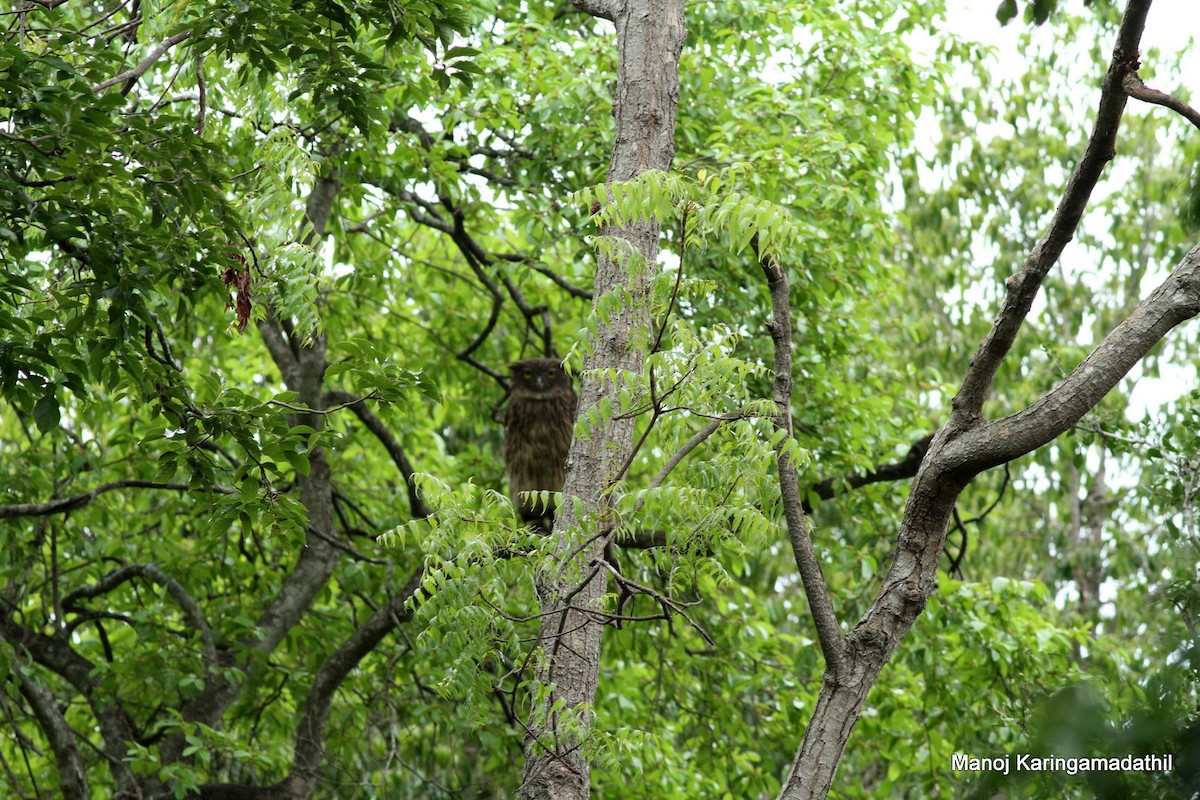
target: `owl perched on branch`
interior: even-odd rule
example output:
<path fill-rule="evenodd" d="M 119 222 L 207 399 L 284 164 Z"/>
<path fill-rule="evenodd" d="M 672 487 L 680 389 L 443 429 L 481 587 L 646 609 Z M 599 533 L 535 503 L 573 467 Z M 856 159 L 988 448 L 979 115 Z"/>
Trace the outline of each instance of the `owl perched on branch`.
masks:
<path fill-rule="evenodd" d="M 572 439 L 577 403 L 577 397 L 569 377 L 559 361 L 535 357 L 510 364 L 511 394 L 505 417 L 504 455 L 510 495 L 523 520 L 548 533 L 552 527 L 554 507 L 552 498 L 546 506 L 537 497 L 523 496 L 525 492 L 559 492 L 563 487 L 565 464 Z"/>

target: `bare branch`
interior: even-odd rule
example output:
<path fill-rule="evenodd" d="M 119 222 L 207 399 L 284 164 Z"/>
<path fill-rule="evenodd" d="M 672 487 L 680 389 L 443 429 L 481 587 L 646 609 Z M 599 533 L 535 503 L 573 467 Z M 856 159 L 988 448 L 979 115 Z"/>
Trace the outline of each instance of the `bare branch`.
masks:
<path fill-rule="evenodd" d="M 648 490 L 660 487 L 672 471 L 683 459 L 727 422 L 729 418 L 720 417 L 712 420 L 686 442 L 680 448 L 660 469 L 647 486 Z"/>
<path fill-rule="evenodd" d="M 415 471 L 412 465 L 399 442 L 388 428 L 370 409 L 363 398 L 358 398 L 347 392 L 336 390 L 327 393 L 327 398 L 348 407 L 359 419 L 363 424 L 383 445 L 404 479 L 407 489 L 411 514 L 415 517 L 429 517 L 432 513 L 418 494 L 413 476 Z"/>
<path fill-rule="evenodd" d="M 778 477 L 787 527 L 794 555 L 825 659 L 827 672 L 838 672 L 846 655 L 847 640 L 840 628 L 813 544 L 801 497 L 798 474 L 790 452 L 793 442 L 791 411 L 792 405 L 792 331 L 789 284 L 785 273 L 773 256 L 760 256 L 760 265 L 767 279 L 772 305 L 772 317 L 768 325 L 774 348 L 774 401 L 778 410 L 774 420 L 776 430 L 785 434 L 777 447 Z M 751 241 L 756 253 L 760 253 L 757 238 Z"/>
<path fill-rule="evenodd" d="M 137 80 L 155 64 L 169 49 L 191 37 L 192 33 L 190 30 L 181 32 L 165 39 L 153 48 L 141 62 L 133 68 L 114 77 L 93 86 L 92 90 L 97 93 L 101 92 L 115 85 L 126 82 L 126 86 L 122 90 L 121 95 L 127 94 Z"/>
<path fill-rule="evenodd" d="M 67 512 L 84 506 L 90 503 L 100 495 L 115 490 L 125 488 L 142 488 L 186 492 L 193 491 L 191 486 L 181 483 L 161 483 L 152 481 L 128 479 L 106 483 L 84 493 L 39 503 L 29 503 L 0 506 L 0 519 L 34 516 L 42 516 Z M 222 487 L 211 487 L 209 491 L 226 494 L 237 493 L 233 489 Z"/>
<path fill-rule="evenodd" d="M 197 104 L 197 120 L 195 126 L 195 131 L 198 135 L 203 133 L 205 125 L 207 105 L 207 89 L 202 57 L 195 58 L 194 71 L 198 89 Z"/>
<path fill-rule="evenodd" d="M 1122 85 L 1126 93 L 1130 96 L 1148 103 L 1164 106 L 1182 115 L 1196 127 L 1200 129 L 1200 112 L 1181 100 L 1173 96 L 1146 86 L 1135 72 L 1129 72 L 1124 78 Z"/>
<path fill-rule="evenodd" d="M 494 259 L 524 264 L 531 269 L 545 276 L 573 297 L 589 300 L 593 299 L 593 292 L 577 287 L 549 268 L 532 260 L 527 257 L 514 254 L 491 254 Z"/>
<path fill-rule="evenodd" d="M 1097 348 L 1066 378 L 1034 404 L 1011 416 L 985 423 L 948 445 L 945 454 L 952 469 L 974 474 L 1030 452 L 1055 438 L 1073 426 L 1091 409 L 1173 328 L 1200 313 L 1200 248 L 1200 244 L 1187 254 L 1173 273 L 1119 325 L 1107 335 Z"/>
<path fill-rule="evenodd" d="M 807 496 L 811 495 L 823 500 L 828 500 L 839 494 L 839 488 L 854 489 L 871 484 L 904 480 L 915 476 L 935 434 L 929 434 L 912 445 L 903 460 L 878 466 L 869 473 L 854 474 L 844 479 L 827 478 L 809 488 L 803 503 L 805 513 L 811 513 L 812 508 Z"/>
<path fill-rule="evenodd" d="M 531 269 L 547 277 L 558 286 L 568 292 L 568 294 L 579 299 L 593 300 L 593 292 L 575 286 L 547 267 L 534 263 L 529 264 Z"/>
<path fill-rule="evenodd" d="M 170 596 L 177 602 L 200 637 L 203 644 L 205 653 L 211 663 L 215 663 L 217 656 L 215 644 L 209 627 L 198 605 L 181 583 L 152 563 L 127 565 L 109 573 L 97 583 L 75 589 L 63 598 L 62 605 L 65 610 L 72 610 L 77 601 L 98 596 L 113 590 L 118 586 L 135 577 L 143 577 L 163 587 Z"/>

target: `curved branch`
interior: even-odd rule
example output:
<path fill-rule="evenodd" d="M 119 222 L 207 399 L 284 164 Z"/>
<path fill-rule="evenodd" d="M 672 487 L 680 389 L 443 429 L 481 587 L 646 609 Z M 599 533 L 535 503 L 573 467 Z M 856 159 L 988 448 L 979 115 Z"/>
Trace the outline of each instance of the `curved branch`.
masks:
<path fill-rule="evenodd" d="M 494 296 L 493 311 L 488 323 L 471 344 L 457 355 L 461 359 L 472 353 L 487 339 L 495 325 L 503 298 L 495 281 L 484 270 L 494 265 L 496 259 L 486 251 L 465 228 L 462 209 L 456 206 L 448 196 L 443 195 L 439 198 L 442 205 L 452 214 L 453 228 L 449 235 L 464 257 L 471 269 Z M 523 315 L 529 328 L 541 334 L 547 354 L 550 350 L 550 331 L 548 321 L 539 329 L 534 319 L 545 314 L 545 306 L 531 306 L 515 283 L 508 276 L 502 276 L 501 281 L 510 297 Z"/>
<path fill-rule="evenodd" d="M 109 573 L 96 583 L 73 590 L 63 598 L 62 605 L 65 610 L 72 610 L 76 602 L 83 599 L 92 598 L 111 591 L 123 583 L 135 577 L 143 577 L 163 587 L 178 604 L 201 638 L 207 658 L 212 663 L 216 663 L 217 653 L 211 631 L 198 605 L 179 581 L 159 568 L 155 563 L 127 565 Z"/>
<path fill-rule="evenodd" d="M 969 532 L 956 507 L 952 511 L 953 528 L 959 531 L 961 535 L 961 542 L 958 554 L 952 556 L 947 545 L 943 544 L 943 552 L 947 555 L 949 562 L 946 571 L 948 575 L 957 575 L 960 581 L 963 577 L 961 566 L 966 556 L 969 545 Z"/>
<path fill-rule="evenodd" d="M 353 412 L 363 424 L 383 445 L 405 481 L 411 513 L 414 517 L 428 517 L 433 513 L 419 496 L 413 477 L 415 471 L 412 465 L 399 442 L 383 422 L 370 410 L 364 399 L 358 398 L 349 392 L 334 390 L 327 393 L 327 398 L 332 401 L 343 404 Z"/>
<path fill-rule="evenodd" d="M 1175 111 L 1183 116 L 1195 126 L 1200 129 L 1200 112 L 1181 100 L 1173 96 L 1146 86 L 1135 72 L 1130 72 L 1125 76 L 1122 85 L 1126 93 L 1133 98 L 1149 103 L 1163 106 Z"/>
<path fill-rule="evenodd" d="M 406 605 L 409 599 L 419 587 L 423 576 L 423 570 L 417 569 L 401 590 L 384 606 L 377 611 L 332 654 L 323 663 L 315 675 L 304 705 L 294 749 L 291 772 L 283 784 L 295 798 L 310 796 L 323 763 L 325 730 L 329 712 L 335 693 L 349 674 L 384 638 L 401 624 L 412 619 L 412 612 Z"/>
<path fill-rule="evenodd" d="M 722 426 L 733 418 L 718 417 L 711 420 L 684 443 L 677 452 L 668 459 L 648 484 L 646 488 L 650 490 L 660 487 L 673 470 L 689 454 Z M 641 501 L 639 501 L 638 510 L 641 506 Z"/>
<path fill-rule="evenodd" d="M 101 92 L 117 84 L 126 83 L 121 92 L 122 95 L 128 94 L 137 80 L 151 68 L 168 50 L 192 36 L 192 31 L 183 31 L 165 39 L 153 48 L 141 62 L 133 68 L 114 77 L 93 86 L 92 90 L 97 93 Z"/>
<path fill-rule="evenodd" d="M 827 673 L 838 673 L 846 656 L 847 638 L 842 632 L 832 605 L 819 560 L 816 555 L 802 501 L 797 470 L 792 455 L 793 435 L 791 414 L 792 400 L 792 330 L 789 286 L 786 274 L 773 256 L 761 254 L 756 236 L 752 243 L 766 277 L 772 303 L 772 316 L 768 326 L 774 349 L 774 400 L 777 410 L 774 422 L 777 432 L 784 434 L 776 448 L 779 482 L 786 523 L 794 555 L 825 659 Z"/>
<path fill-rule="evenodd" d="M 915 477 L 932 440 L 935 434 L 928 434 L 911 446 L 904 459 L 880 466 L 868 473 L 854 474 L 844 479 L 827 478 L 810 487 L 802 504 L 805 513 L 811 513 L 812 508 L 807 496 L 812 495 L 821 500 L 828 500 L 838 495 L 840 486 L 846 489 L 856 489 L 870 484 L 903 480 Z"/>
<path fill-rule="evenodd" d="M 550 279 L 555 284 L 566 291 L 569 295 L 578 299 L 593 300 L 594 296 L 591 291 L 576 286 L 546 266 L 537 263 L 527 257 L 514 254 L 501 253 L 492 255 L 493 259 L 516 263 L 520 263 Z"/>
<path fill-rule="evenodd" d="M 193 488 L 181 483 L 162 483 L 146 480 L 127 479 L 105 483 L 85 493 L 39 503 L 29 503 L 0 506 L 0 519 L 35 516 L 42 516 L 67 512 L 87 505 L 102 494 L 122 488 L 137 488 L 160 489 L 181 492 L 190 492 Z M 221 487 L 210 487 L 210 491 L 225 494 L 236 493 L 233 489 Z"/>

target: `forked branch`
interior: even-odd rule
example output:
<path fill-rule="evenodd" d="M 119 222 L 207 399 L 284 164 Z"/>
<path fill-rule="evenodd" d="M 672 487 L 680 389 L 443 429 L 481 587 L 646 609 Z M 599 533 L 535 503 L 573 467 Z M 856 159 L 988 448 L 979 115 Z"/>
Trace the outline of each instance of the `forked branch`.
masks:
<path fill-rule="evenodd" d="M 1125 77 L 1137 69 L 1139 46 L 1151 0 L 1130 0 L 1123 19 L 1103 86 L 1095 124 L 1084 153 L 1070 178 L 1049 228 L 1034 247 L 1021 270 L 1005 281 L 1008 291 L 991 329 L 973 357 L 959 393 L 953 400 L 953 410 L 949 427 L 952 434 L 973 424 L 982 417 L 982 406 L 999 367 L 1012 345 L 1046 276 L 1073 237 L 1105 166 L 1114 156 L 1117 131 L 1126 103 Z"/>

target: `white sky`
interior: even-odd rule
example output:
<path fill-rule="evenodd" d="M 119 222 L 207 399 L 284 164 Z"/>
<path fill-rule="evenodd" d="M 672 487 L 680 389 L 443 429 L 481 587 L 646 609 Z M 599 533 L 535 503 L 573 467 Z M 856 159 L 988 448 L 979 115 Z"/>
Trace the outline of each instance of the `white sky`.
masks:
<path fill-rule="evenodd" d="M 1143 41 L 1143 46 L 1152 46 L 1175 50 L 1188 49 L 1189 53 L 1185 68 L 1185 75 L 1194 75 L 1200 78 L 1200 51 L 1193 45 L 1189 47 L 1189 40 L 1194 40 L 1200 33 L 1200 3 L 1195 0 L 1157 0 L 1151 8 Z"/>
<path fill-rule="evenodd" d="M 1200 48 L 1188 43 L 1200 35 L 1200 0 L 1156 0 L 1151 7 L 1142 41 L 1143 51 L 1156 47 L 1165 50 L 1188 50 L 1189 54 L 1184 69 L 1185 75 L 1195 75 L 1200 80 Z M 1028 28 L 1020 16 L 1002 28 L 994 16 L 1000 0 L 948 0 L 949 28 L 964 37 L 999 47 L 1002 53 L 1015 53 L 1017 37 Z M 1067 12 L 1078 13 L 1083 10 L 1082 0 L 1067 0 L 1063 4 Z M 1111 0 L 1123 8 L 1126 0 Z M 1192 86 L 1194 95 L 1200 93 L 1200 86 Z M 1028 0 L 1020 0 L 1020 5 L 1023 10 Z"/>

